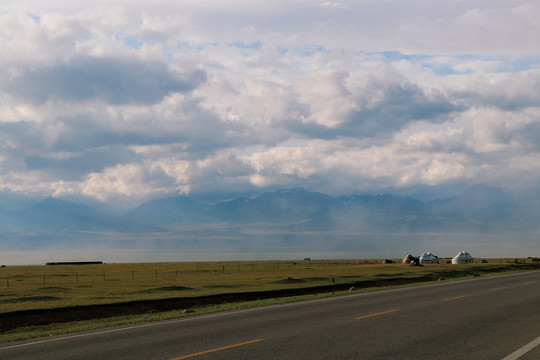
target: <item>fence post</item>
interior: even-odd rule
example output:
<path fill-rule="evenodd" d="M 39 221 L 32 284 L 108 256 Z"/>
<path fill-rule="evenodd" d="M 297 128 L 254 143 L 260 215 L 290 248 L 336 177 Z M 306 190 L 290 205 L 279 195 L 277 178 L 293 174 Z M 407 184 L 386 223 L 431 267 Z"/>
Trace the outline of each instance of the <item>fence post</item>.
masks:
<path fill-rule="evenodd" d="M 79 282 L 78 277 L 78 273 L 75 273 L 76 277 L 76 282 L 78 285 Z"/>

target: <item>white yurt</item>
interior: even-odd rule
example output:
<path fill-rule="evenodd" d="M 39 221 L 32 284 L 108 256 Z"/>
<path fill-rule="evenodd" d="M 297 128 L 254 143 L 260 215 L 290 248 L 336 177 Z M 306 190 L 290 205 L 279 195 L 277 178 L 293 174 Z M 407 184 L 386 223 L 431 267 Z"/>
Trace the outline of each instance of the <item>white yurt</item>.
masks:
<path fill-rule="evenodd" d="M 428 253 L 423 253 L 420 257 L 419 262 L 422 264 L 437 264 L 439 263 L 438 259 L 439 258 L 430 252 L 426 252 Z"/>
<path fill-rule="evenodd" d="M 467 252 L 466 251 L 462 251 L 452 258 L 452 264 L 466 264 L 473 263 L 474 258 Z"/>
<path fill-rule="evenodd" d="M 405 264 L 410 264 L 410 262 L 415 258 L 410 254 L 408 254 L 403 258 L 402 263 Z"/>
<path fill-rule="evenodd" d="M 404 264 L 408 264 L 416 266 L 419 265 L 419 258 L 417 257 L 412 256 L 411 254 L 407 254 L 404 258 L 402 262 Z"/>

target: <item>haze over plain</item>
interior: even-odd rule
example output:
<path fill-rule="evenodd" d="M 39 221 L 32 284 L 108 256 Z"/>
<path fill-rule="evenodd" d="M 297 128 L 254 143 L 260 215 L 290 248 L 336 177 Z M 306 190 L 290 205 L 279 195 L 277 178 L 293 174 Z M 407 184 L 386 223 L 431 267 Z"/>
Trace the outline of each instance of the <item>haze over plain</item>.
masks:
<path fill-rule="evenodd" d="M 16 211 L 27 211 L 48 197 L 88 205 L 107 214 L 126 214 L 147 201 L 185 195 L 211 204 L 244 196 L 250 198 L 279 189 L 301 188 L 334 196 L 393 193 L 427 202 L 454 197 L 481 183 L 516 195 L 519 207 L 526 207 L 527 194 L 536 194 L 540 175 L 540 81 L 539 4 L 534 1 L 286 1 L 94 1 L 90 4 L 64 1 L 22 1 L 0 4 L 0 213 L 6 220 Z M 119 253 L 140 250 L 143 257 L 161 241 L 157 232 L 150 237 L 106 245 L 101 240 L 128 237 L 120 231 L 100 236 L 96 244 L 66 239 L 40 242 L 42 232 L 29 236 L 28 227 L 2 227 L 0 250 L 3 254 L 25 258 L 25 251 L 54 254 L 69 247 L 73 253 L 101 257 L 114 247 Z M 495 242 L 519 254 L 540 249 L 536 228 L 527 227 L 525 236 L 517 232 Z M 370 251 L 371 244 L 358 239 L 353 245 L 326 248 L 318 241 L 284 246 L 278 252 Z M 225 251 L 269 252 L 270 248 L 234 244 Z M 183 238 L 177 232 L 176 251 L 198 242 L 195 237 Z M 385 242 L 384 250 L 403 251 L 401 240 Z M 479 237 L 477 232 L 456 243 L 473 246 Z M 203 242 L 202 253 L 216 245 Z"/>

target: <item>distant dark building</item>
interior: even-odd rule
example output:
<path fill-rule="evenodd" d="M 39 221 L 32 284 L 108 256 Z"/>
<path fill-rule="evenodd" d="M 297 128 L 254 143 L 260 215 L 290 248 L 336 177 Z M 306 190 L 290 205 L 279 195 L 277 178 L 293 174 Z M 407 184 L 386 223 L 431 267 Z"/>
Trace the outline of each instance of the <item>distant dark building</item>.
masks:
<path fill-rule="evenodd" d="M 85 262 L 47 262 L 46 265 L 94 265 L 103 264 L 103 262 L 101 261 L 87 261 Z"/>

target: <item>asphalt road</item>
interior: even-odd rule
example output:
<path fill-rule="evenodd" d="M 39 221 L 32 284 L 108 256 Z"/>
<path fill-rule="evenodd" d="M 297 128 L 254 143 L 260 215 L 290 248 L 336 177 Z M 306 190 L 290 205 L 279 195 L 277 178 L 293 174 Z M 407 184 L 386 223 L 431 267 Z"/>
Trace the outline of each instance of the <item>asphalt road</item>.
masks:
<path fill-rule="evenodd" d="M 33 341 L 0 345 L 0 359 L 56 360 L 69 359 L 163 359 L 167 360 L 196 359 L 431 359 L 486 359 L 525 360 L 540 359 L 540 270 L 518 274 L 360 294 L 280 305 L 124 327 L 60 337 L 52 337 Z"/>

